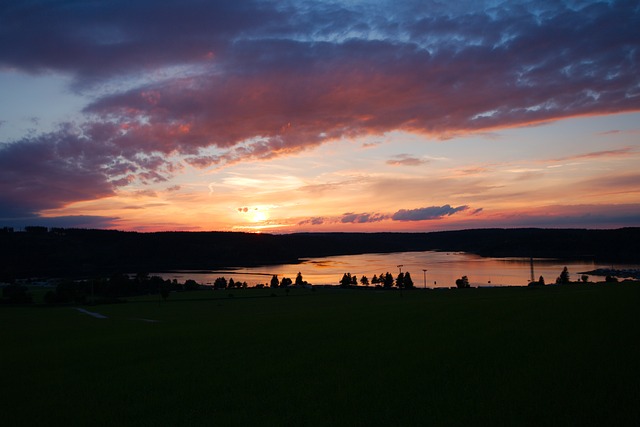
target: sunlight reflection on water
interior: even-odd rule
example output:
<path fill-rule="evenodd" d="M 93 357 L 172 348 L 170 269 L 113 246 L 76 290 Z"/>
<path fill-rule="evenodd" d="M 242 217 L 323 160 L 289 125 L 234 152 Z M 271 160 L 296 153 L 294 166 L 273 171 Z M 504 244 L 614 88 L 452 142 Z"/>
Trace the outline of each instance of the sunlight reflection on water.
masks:
<path fill-rule="evenodd" d="M 237 282 L 247 282 L 250 287 L 260 283 L 268 284 L 274 273 L 280 279 L 288 277 L 294 280 L 300 271 L 304 280 L 315 285 L 337 285 L 345 272 L 359 277 L 366 275 L 370 282 L 373 276 L 389 272 L 396 278 L 401 267 L 403 273 L 409 272 L 416 287 L 441 288 L 455 286 L 455 280 L 464 275 L 468 276 L 471 286 L 493 286 L 526 285 L 530 279 L 530 260 L 525 258 L 489 258 L 466 253 L 425 251 L 382 254 L 369 254 L 336 256 L 303 260 L 298 264 L 290 264 L 245 268 L 232 268 L 218 271 L 202 272 L 185 271 L 165 273 L 152 273 L 167 279 L 176 279 L 181 282 L 187 279 L 193 279 L 200 283 L 211 284 L 218 277 L 232 278 Z M 564 266 L 567 266 L 572 280 L 580 280 L 579 272 L 589 271 L 599 267 L 612 267 L 588 261 L 573 261 L 549 259 L 534 259 L 534 277 L 536 281 L 542 274 L 547 284 L 554 283 Z M 603 280 L 593 276 L 590 280 Z M 425 275 L 423 269 L 428 270 Z"/>

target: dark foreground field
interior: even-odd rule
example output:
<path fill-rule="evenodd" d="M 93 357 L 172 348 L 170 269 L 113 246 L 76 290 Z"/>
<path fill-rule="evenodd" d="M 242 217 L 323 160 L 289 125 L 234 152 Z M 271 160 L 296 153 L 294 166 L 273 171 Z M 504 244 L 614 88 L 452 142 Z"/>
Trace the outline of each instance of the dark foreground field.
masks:
<path fill-rule="evenodd" d="M 154 298 L 131 300 L 124 304 L 84 307 L 109 317 L 101 320 L 67 307 L 0 307 L 2 425 L 10 426 L 59 425 L 66 426 L 359 425 L 363 426 L 452 425 L 630 425 L 640 425 L 640 327 L 639 321 L 640 285 L 606 285 L 556 286 L 539 289 L 520 288 L 390 292 L 321 289 L 317 291 L 295 290 L 270 298 L 271 290 L 236 290 L 232 299 L 227 292 L 204 291 L 171 295 L 163 304 Z"/>

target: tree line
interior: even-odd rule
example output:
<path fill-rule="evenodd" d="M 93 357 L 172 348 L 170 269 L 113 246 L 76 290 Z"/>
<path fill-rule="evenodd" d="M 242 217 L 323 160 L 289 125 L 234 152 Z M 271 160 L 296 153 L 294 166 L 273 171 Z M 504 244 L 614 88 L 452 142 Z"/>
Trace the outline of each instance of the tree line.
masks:
<path fill-rule="evenodd" d="M 109 274 L 114 271 L 149 271 L 214 269 L 238 266 L 251 266 L 296 263 L 299 259 L 352 254 L 434 250 L 449 251 L 461 251 L 495 257 L 505 256 L 571 258 L 584 257 L 602 262 L 609 261 L 635 263 L 640 262 L 640 251 L 635 247 L 640 239 L 640 228 L 629 228 L 614 230 L 544 229 L 491 229 L 420 233 L 304 233 L 279 235 L 226 232 L 171 232 L 143 233 L 108 230 L 93 230 L 33 227 L 20 231 L 5 227 L 0 229 L 0 282 L 10 282 L 16 278 L 37 277 L 72 277 Z"/>
<path fill-rule="evenodd" d="M 45 304 L 59 304 L 72 303 L 83 304 L 91 302 L 97 303 L 116 302 L 118 298 L 154 294 L 159 295 L 166 300 L 171 292 L 181 292 L 211 289 L 216 290 L 247 289 L 249 287 L 246 281 L 236 281 L 232 278 L 217 277 L 211 286 L 198 283 L 194 280 L 188 279 L 181 283 L 176 279 L 163 279 L 158 276 L 150 276 L 146 273 L 139 273 L 134 276 L 120 273 L 116 273 L 106 278 L 100 278 L 85 280 L 62 280 L 57 283 L 55 289 L 47 292 L 44 297 Z M 32 303 L 32 298 L 26 286 L 18 284 L 12 284 L 3 289 L 7 302 L 14 303 Z M 311 285 L 302 278 L 300 271 L 294 281 L 284 276 L 280 281 L 277 275 L 273 276 L 269 284 L 271 288 L 286 288 L 290 286 L 306 287 Z M 267 285 L 259 285 L 255 288 L 263 288 Z"/>
<path fill-rule="evenodd" d="M 78 304 L 118 302 L 120 298 L 143 295 L 157 294 L 166 300 L 172 292 L 182 292 L 209 289 L 218 290 L 245 289 L 249 288 L 247 282 L 236 281 L 232 278 L 219 277 L 214 280 L 212 286 L 199 284 L 194 280 L 188 279 L 181 283 L 174 279 L 163 279 L 158 276 L 150 276 L 146 273 L 139 273 L 133 276 L 116 272 L 109 277 L 80 280 L 67 279 L 58 281 L 54 290 L 48 291 L 43 298 L 46 304 L 59 304 L 74 303 Z M 364 287 L 373 286 L 386 289 L 415 289 L 410 272 L 401 272 L 394 278 L 390 272 L 372 276 L 371 280 L 365 275 L 360 276 L 344 273 L 338 284 L 344 289 L 360 285 Z M 2 287 L 0 304 L 33 304 L 33 298 L 27 286 L 20 282 L 14 282 Z M 272 288 L 283 288 L 298 287 L 311 288 L 311 284 L 305 280 L 299 271 L 294 281 L 287 277 L 278 278 L 275 274 L 268 283 L 254 285 L 257 289 Z M 589 283 L 589 276 L 583 273 L 577 281 L 571 281 L 568 269 L 566 265 L 554 282 L 558 285 L 577 283 Z M 463 276 L 455 281 L 456 288 L 471 288 L 468 276 Z M 541 275 L 538 280 L 529 282 L 528 286 L 545 286 L 545 279 Z M 608 274 L 605 279 L 605 283 L 617 283 L 619 279 Z"/>
<path fill-rule="evenodd" d="M 412 289 L 415 287 L 410 272 L 400 272 L 395 279 L 391 273 L 387 272 L 385 273 L 381 273 L 379 276 L 374 274 L 370 282 L 366 275 L 363 275 L 358 279 L 357 275 L 351 275 L 351 273 L 344 273 L 344 274 L 339 283 L 340 287 L 346 288 L 359 285 L 357 284 L 367 287 L 371 285 L 377 287 L 389 289 L 395 286 L 397 289 Z"/>
<path fill-rule="evenodd" d="M 205 288 L 193 279 L 188 279 L 181 283 L 176 279 L 164 279 L 158 276 L 150 276 L 146 273 L 139 273 L 133 276 L 121 273 L 115 273 L 108 277 L 83 280 L 62 280 L 57 283 L 55 289 L 47 292 L 44 296 L 44 302 L 50 304 L 76 303 L 81 304 L 92 302 L 97 303 L 115 302 L 120 298 L 153 294 L 157 294 L 166 299 L 170 292 L 199 290 Z"/>

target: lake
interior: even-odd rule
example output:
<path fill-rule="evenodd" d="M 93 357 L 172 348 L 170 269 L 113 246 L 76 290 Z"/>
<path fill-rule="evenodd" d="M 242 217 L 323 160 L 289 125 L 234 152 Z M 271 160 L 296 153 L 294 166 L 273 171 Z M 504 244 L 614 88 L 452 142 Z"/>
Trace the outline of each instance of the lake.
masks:
<path fill-rule="evenodd" d="M 396 278 L 399 272 L 409 272 L 416 287 L 441 288 L 453 287 L 457 278 L 467 275 L 472 286 L 497 286 L 526 285 L 530 279 L 530 260 L 526 258 L 489 258 L 461 252 L 447 252 L 425 251 L 423 252 L 409 252 L 336 256 L 303 260 L 299 263 L 245 268 L 230 268 L 225 270 L 202 272 L 188 271 L 153 273 L 166 279 L 177 279 L 180 283 L 187 279 L 192 279 L 204 284 L 212 284 L 217 277 L 233 278 L 236 282 L 247 282 L 249 286 L 268 283 L 274 273 L 280 279 L 287 276 L 294 281 L 298 272 L 302 274 L 304 280 L 314 285 L 337 285 L 345 272 L 359 277 L 366 275 L 370 282 L 373 276 L 389 272 Z M 601 267 L 613 266 L 586 261 L 573 261 L 549 259 L 534 259 L 534 276 L 536 281 L 542 274 L 547 284 L 554 283 L 564 266 L 568 267 L 571 280 L 580 280 L 579 272 L 588 271 Z M 620 265 L 616 264 L 615 268 L 637 268 L 637 266 Z M 590 280 L 604 280 L 594 276 Z"/>

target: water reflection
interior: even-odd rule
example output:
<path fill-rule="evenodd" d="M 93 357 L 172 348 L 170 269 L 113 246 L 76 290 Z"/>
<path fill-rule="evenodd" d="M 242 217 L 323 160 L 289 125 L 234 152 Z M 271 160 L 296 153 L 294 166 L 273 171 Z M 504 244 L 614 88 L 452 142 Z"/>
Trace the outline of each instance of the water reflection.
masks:
<path fill-rule="evenodd" d="M 402 265 L 402 271 L 410 273 L 414 284 L 418 287 L 439 288 L 455 286 L 455 280 L 464 275 L 468 276 L 471 286 L 489 286 L 526 285 L 530 279 L 530 260 L 521 258 L 488 258 L 466 253 L 425 251 L 384 254 L 370 254 L 338 256 L 302 260 L 300 264 L 291 264 L 246 268 L 239 268 L 208 272 L 190 272 L 154 273 L 164 278 L 180 280 L 193 279 L 200 283 L 211 284 L 218 277 L 232 278 L 237 282 L 247 282 L 249 286 L 268 283 L 274 273 L 279 278 L 288 277 L 294 280 L 299 271 L 305 280 L 314 285 L 337 285 L 344 272 L 359 277 L 366 275 L 370 282 L 373 276 L 390 272 L 395 278 L 399 273 L 398 265 Z M 598 265 L 592 262 L 545 259 L 534 259 L 534 276 L 536 281 L 542 275 L 547 284 L 554 283 L 564 266 L 568 266 L 571 280 L 579 280 L 577 273 L 611 265 Z M 590 280 L 603 280 L 594 277 Z"/>

